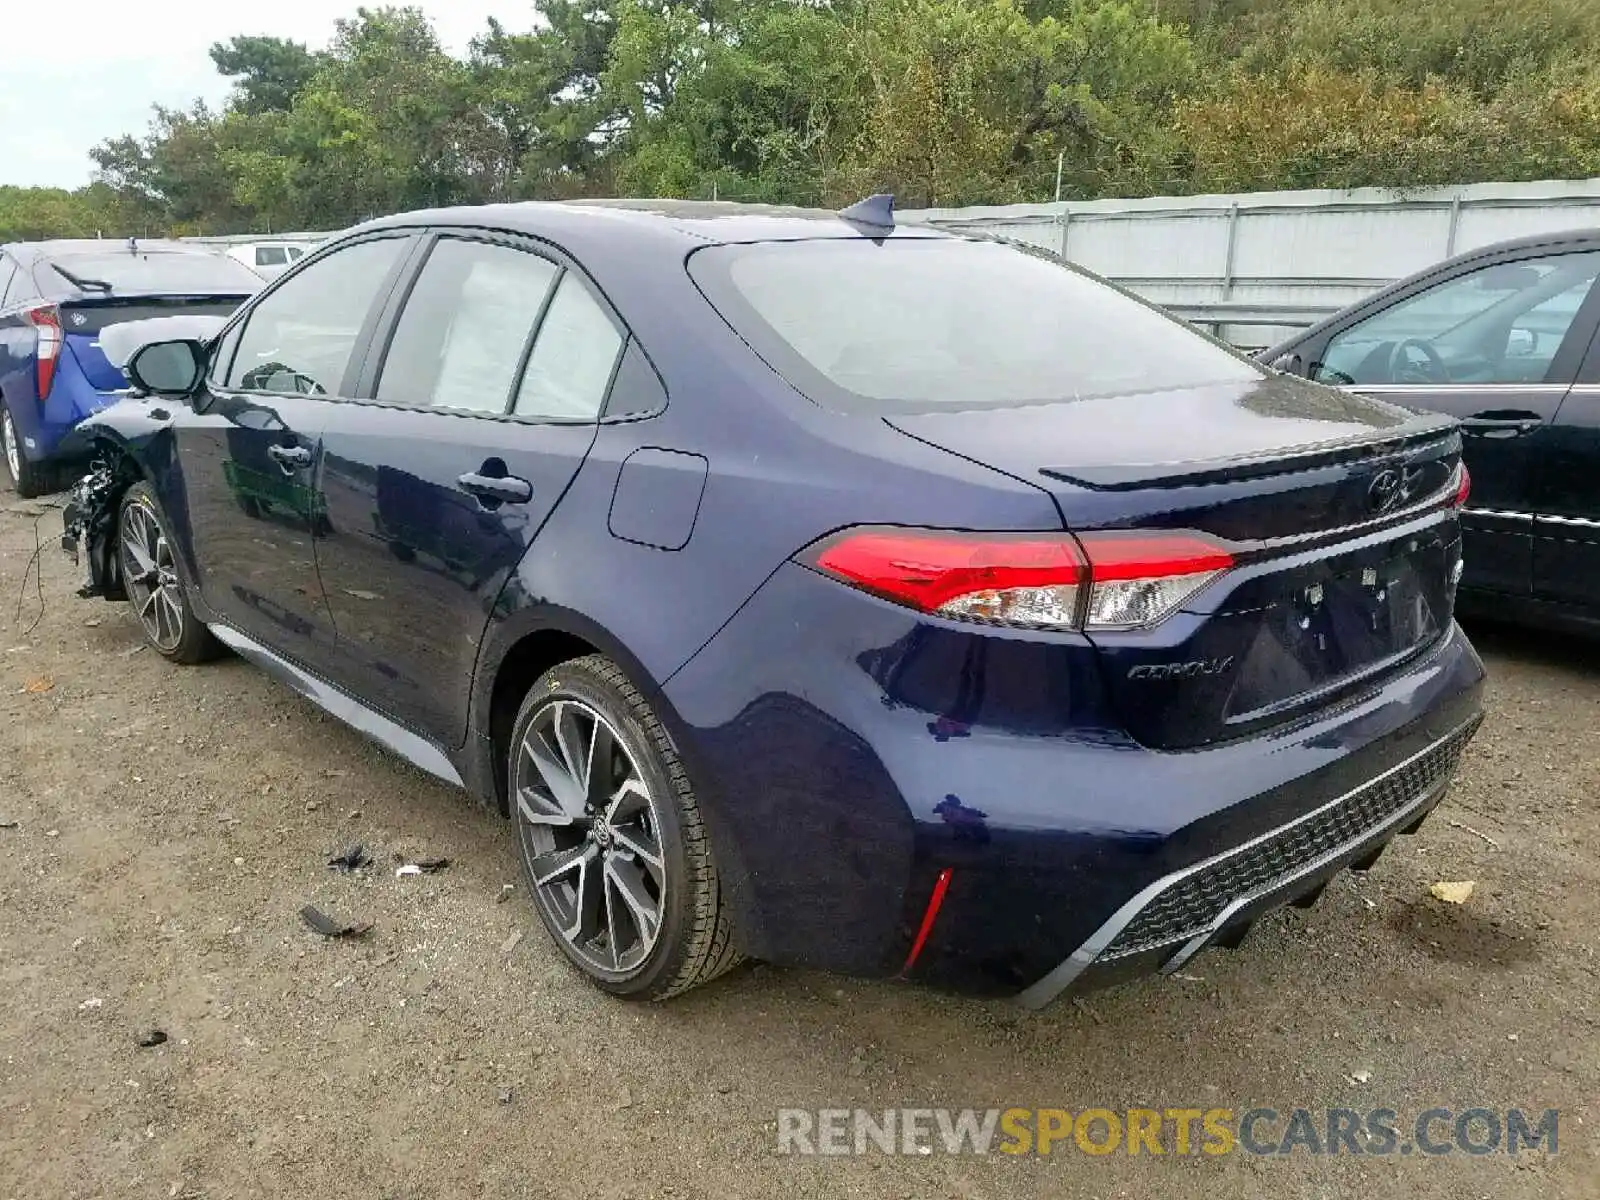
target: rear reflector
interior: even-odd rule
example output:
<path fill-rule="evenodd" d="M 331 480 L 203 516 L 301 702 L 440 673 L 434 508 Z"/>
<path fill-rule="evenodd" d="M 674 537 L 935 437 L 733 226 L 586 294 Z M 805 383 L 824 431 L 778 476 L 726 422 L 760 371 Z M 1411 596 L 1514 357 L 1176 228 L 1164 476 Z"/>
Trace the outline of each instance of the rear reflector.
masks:
<path fill-rule="evenodd" d="M 910 951 L 902 969 L 902 974 L 908 973 L 915 964 L 923 950 L 930 935 L 947 892 L 953 872 L 952 868 L 947 867 L 942 870 L 938 876 L 918 931 Z"/>
<path fill-rule="evenodd" d="M 1471 488 L 1471 475 L 1466 463 L 1462 461 L 1457 470 L 1455 490 L 1451 500 L 1451 506 L 1459 509 L 1465 506 L 1470 496 Z"/>
<path fill-rule="evenodd" d="M 1204 535 L 1142 532 L 1094 533 L 1075 538 L 1067 534 L 964 533 L 902 528 L 855 528 L 829 537 L 800 556 L 801 561 L 849 585 L 918 610 L 950 618 L 1021 627 L 1093 630 L 1144 628 L 1158 623 L 1234 563 L 1233 555 L 1221 544 Z"/>
<path fill-rule="evenodd" d="M 44 305 L 22 312 L 23 320 L 37 330 L 36 367 L 36 386 L 38 402 L 42 403 L 49 397 L 64 341 L 63 331 L 59 311 L 55 305 Z"/>

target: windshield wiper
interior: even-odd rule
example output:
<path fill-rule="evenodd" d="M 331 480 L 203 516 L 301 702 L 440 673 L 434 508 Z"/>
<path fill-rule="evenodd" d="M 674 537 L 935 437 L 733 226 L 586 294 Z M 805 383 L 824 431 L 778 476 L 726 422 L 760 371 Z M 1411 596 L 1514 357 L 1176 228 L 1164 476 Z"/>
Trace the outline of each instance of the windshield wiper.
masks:
<path fill-rule="evenodd" d="M 70 283 L 81 290 L 109 293 L 113 290 L 113 285 L 109 282 L 98 279 L 79 277 L 58 264 L 52 263 L 51 268 Z"/>

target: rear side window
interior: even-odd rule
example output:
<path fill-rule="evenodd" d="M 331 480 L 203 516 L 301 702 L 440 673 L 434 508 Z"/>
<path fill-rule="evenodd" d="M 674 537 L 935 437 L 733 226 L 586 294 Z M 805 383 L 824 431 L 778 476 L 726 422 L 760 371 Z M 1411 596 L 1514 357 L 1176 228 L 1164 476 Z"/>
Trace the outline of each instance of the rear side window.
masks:
<path fill-rule="evenodd" d="M 599 419 L 624 341 L 615 324 L 576 275 L 564 273 L 539 332 L 517 395 L 513 412 L 520 416 L 550 420 L 579 421 Z"/>
<path fill-rule="evenodd" d="M 285 247 L 257 247 L 255 253 L 255 262 L 257 266 L 271 266 L 286 265 L 289 260 Z"/>
<path fill-rule="evenodd" d="M 76 287 L 75 279 L 90 290 L 129 293 L 153 292 L 186 295 L 252 295 L 262 287 L 261 279 L 240 263 L 220 253 L 169 250 L 129 252 L 125 250 L 61 255 L 51 258 L 49 265 L 66 285 Z"/>
<path fill-rule="evenodd" d="M 826 406 L 849 411 L 883 412 L 1021 406 L 1262 379 L 1263 370 L 1174 319 L 1057 260 L 999 243 L 924 238 L 862 239 L 707 247 L 690 258 L 691 276 L 732 327 L 798 390 Z"/>
<path fill-rule="evenodd" d="M 260 301 L 248 315 L 227 378 L 227 386 L 244 390 L 322 395 L 338 393 L 361 330 L 374 303 L 410 240 L 391 237 L 348 245 L 307 266 Z"/>
<path fill-rule="evenodd" d="M 485 242 L 444 238 L 435 245 L 408 298 L 383 365 L 376 396 L 388 402 L 501 414 L 507 412 L 529 342 L 560 268 L 533 253 Z"/>

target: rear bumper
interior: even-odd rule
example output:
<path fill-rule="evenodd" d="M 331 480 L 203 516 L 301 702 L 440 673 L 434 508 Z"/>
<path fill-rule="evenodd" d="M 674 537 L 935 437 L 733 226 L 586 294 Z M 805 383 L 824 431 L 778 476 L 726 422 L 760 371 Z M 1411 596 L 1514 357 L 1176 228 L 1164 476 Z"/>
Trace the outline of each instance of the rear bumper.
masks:
<path fill-rule="evenodd" d="M 792 565 L 781 569 L 712 642 L 664 686 L 683 755 L 700 792 L 743 950 L 756 957 L 865 975 L 902 974 L 941 873 L 951 872 L 936 919 L 909 976 L 936 986 L 1047 1001 L 1066 987 L 1089 988 L 1168 963 L 1187 944 L 1208 945 L 1271 906 L 1295 897 L 1397 833 L 1436 802 L 1456 759 L 1437 760 L 1439 786 L 1405 794 L 1374 817 L 1319 834 L 1315 851 L 1226 894 L 1203 922 L 1178 929 L 1158 947 L 1112 947 L 1117 931 L 1182 882 L 1291 830 L 1310 831 L 1319 813 L 1347 813 L 1454 734 L 1464 740 L 1482 712 L 1483 666 L 1457 626 L 1416 658 L 1328 711 L 1268 733 L 1181 753 L 1149 750 L 1126 736 L 1106 695 L 1095 649 L 1067 635 L 1047 640 L 929 621 Z"/>
<path fill-rule="evenodd" d="M 1262 914 L 1306 896 L 1314 899 L 1331 877 L 1353 864 L 1368 865 L 1395 835 L 1415 831 L 1444 796 L 1462 753 L 1481 721 L 1475 716 L 1456 731 L 1363 784 L 1292 821 L 1222 853 L 1162 877 L 1138 892 L 1061 964 L 1021 993 L 1019 1000 L 1026 1008 L 1042 1008 L 1073 987 L 1103 986 L 1133 974 L 1175 972 L 1209 944 L 1236 941 Z"/>

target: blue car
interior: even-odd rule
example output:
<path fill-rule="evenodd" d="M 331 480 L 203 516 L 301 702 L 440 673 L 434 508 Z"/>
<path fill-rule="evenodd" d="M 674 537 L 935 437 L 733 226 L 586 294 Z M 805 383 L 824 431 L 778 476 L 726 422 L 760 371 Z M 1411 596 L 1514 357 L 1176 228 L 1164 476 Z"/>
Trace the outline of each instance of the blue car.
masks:
<path fill-rule="evenodd" d="M 1267 909 L 1310 900 L 1344 867 L 1364 869 L 1438 804 L 1481 717 L 1483 667 L 1453 618 L 1467 481 L 1456 424 L 1272 372 L 1058 259 L 999 242 L 900 224 L 881 197 L 839 214 L 674 202 L 504 206 L 411 213 L 356 227 L 301 261 L 224 326 L 143 343 L 128 364 L 138 394 L 85 423 L 96 465 L 73 492 L 64 542 L 86 556 L 84 594 L 128 599 L 153 649 L 182 664 L 231 649 L 514 824 L 533 908 L 560 952 L 601 989 L 629 998 L 671 997 L 749 958 L 1019 997 L 1030 1006 L 1142 972 L 1176 970 L 1207 946 L 1234 944 Z"/>
<path fill-rule="evenodd" d="M 178 242 L 90 240 L 0 245 L 0 444 L 7 482 L 26 499 L 52 491 L 69 478 L 73 463 L 59 454 L 62 441 L 80 421 L 114 402 L 128 381 L 101 351 L 97 335 L 108 324 L 164 315 L 207 313 L 226 315 L 263 286 L 262 278 L 234 260 Z"/>

